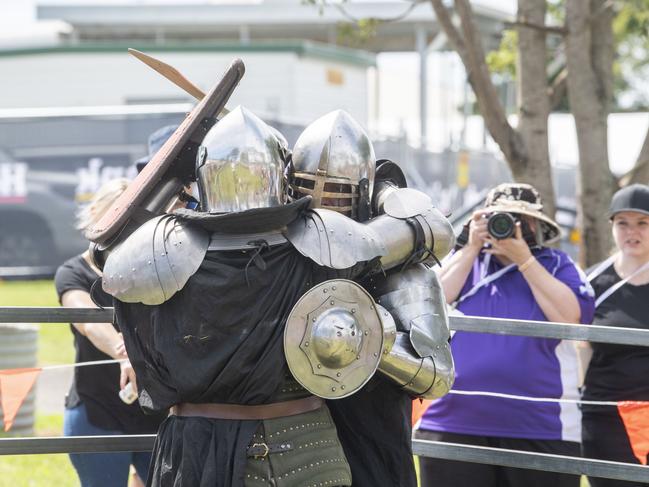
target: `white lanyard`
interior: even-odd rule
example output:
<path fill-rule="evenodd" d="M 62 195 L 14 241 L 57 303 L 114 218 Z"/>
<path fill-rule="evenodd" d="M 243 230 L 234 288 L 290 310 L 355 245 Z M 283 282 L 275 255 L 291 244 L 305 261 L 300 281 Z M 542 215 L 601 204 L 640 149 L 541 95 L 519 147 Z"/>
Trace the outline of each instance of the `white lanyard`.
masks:
<path fill-rule="evenodd" d="M 649 269 L 649 261 L 634 271 L 633 273 L 611 286 L 600 295 L 595 302 L 595 308 L 599 307 L 599 305 L 630 280 L 637 275 L 646 270 Z M 603 262 L 587 276 L 588 281 L 590 282 L 602 273 L 613 264 L 617 257 L 616 253 Z"/>
<path fill-rule="evenodd" d="M 516 268 L 516 264 L 511 264 L 488 276 L 486 274 L 489 264 L 490 264 L 491 254 L 487 254 L 483 262 L 483 266 L 481 278 L 470 290 L 455 301 L 452 306 L 455 308 L 462 302 L 469 297 L 475 294 L 483 287 L 499 278 L 508 272 Z"/>

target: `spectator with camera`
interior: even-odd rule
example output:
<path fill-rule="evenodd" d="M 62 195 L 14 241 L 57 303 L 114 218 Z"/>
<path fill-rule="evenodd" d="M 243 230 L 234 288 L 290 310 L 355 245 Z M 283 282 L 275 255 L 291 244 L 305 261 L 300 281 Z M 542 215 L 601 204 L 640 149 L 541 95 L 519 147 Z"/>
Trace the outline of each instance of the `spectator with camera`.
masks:
<path fill-rule="evenodd" d="M 541 199 L 536 189 L 527 184 L 507 183 L 496 187 L 489 194 L 484 208 L 475 212 L 458 240 L 458 247 L 441 268 L 440 277 L 447 301 L 457 313 L 483 317 L 575 323 L 590 322 L 594 311 L 593 292 L 584 275 L 564 252 L 546 246 L 560 239 L 560 229 L 556 222 L 543 213 Z M 424 416 L 416 436 L 422 439 L 576 456 L 580 453 L 580 413 L 576 404 L 537 402 L 524 402 L 511 398 L 450 394 L 433 403 Z M 455 389 L 491 392 L 522 396 L 578 399 L 576 351 L 572 343 L 554 339 L 512 336 L 482 333 L 457 332 L 452 340 L 456 371 Z M 562 487 L 579 487 L 579 476 L 549 472 L 458 462 L 422 457 L 420 461 L 421 485 L 441 487 L 473 485 L 490 486 Z"/>

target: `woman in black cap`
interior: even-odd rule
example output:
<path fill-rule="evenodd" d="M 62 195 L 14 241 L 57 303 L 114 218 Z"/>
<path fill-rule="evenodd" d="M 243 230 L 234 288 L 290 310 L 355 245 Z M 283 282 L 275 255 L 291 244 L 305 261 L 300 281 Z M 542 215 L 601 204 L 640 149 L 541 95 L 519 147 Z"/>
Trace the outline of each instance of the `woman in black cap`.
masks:
<path fill-rule="evenodd" d="M 647 304 L 649 300 L 649 185 L 634 184 L 620 190 L 613 196 L 609 213 L 616 250 L 610 258 L 593 268 L 588 277 L 596 293 L 596 311 L 593 324 L 600 325 L 649 329 L 649 320 L 647 316 Z M 649 401 L 649 348 L 645 347 L 602 343 L 591 343 L 593 354 L 585 379 L 583 399 L 599 401 Z M 582 408 L 582 447 L 584 456 L 599 459 L 633 463 L 641 463 L 634 455 L 624 426 L 616 407 L 584 404 Z M 626 487 L 640 484 L 610 479 L 590 478 L 591 487 Z"/>

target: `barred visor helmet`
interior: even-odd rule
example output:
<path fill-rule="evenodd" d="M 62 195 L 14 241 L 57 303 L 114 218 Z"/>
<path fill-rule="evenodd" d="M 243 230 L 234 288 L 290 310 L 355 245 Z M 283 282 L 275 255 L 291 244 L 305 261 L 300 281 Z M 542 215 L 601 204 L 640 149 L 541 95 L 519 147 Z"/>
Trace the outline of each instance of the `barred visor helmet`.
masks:
<path fill-rule="evenodd" d="M 202 211 L 213 213 L 227 213 L 243 211 L 249 209 L 282 206 L 285 202 L 283 177 L 284 167 L 281 143 L 273 129 L 246 108 L 238 106 L 212 127 L 205 137 L 198 151 L 196 172 Z"/>
<path fill-rule="evenodd" d="M 293 166 L 289 194 L 292 199 L 297 199 L 306 195 L 312 195 L 312 207 L 334 210 L 360 221 L 369 219 L 370 208 L 375 170 L 375 155 L 371 141 L 360 125 L 344 110 L 337 110 L 327 114 L 310 124 L 302 133 L 295 144 L 292 156 Z"/>

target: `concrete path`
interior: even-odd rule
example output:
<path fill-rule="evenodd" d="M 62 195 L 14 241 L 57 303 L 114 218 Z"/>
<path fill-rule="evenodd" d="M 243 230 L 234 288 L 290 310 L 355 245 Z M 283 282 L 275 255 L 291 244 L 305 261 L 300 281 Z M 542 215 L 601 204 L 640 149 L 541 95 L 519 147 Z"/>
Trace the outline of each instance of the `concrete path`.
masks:
<path fill-rule="evenodd" d="M 71 367 L 51 370 L 44 370 L 37 379 L 36 388 L 36 409 L 39 414 L 63 414 L 64 410 L 64 400 L 72 381 L 74 369 Z"/>

